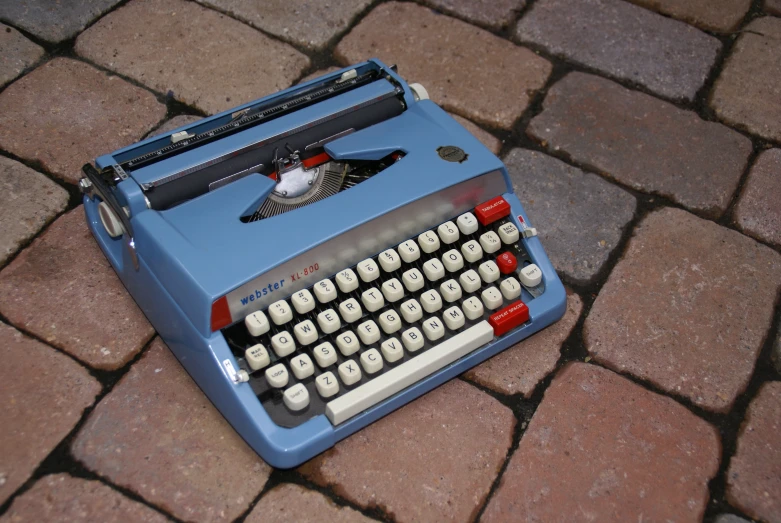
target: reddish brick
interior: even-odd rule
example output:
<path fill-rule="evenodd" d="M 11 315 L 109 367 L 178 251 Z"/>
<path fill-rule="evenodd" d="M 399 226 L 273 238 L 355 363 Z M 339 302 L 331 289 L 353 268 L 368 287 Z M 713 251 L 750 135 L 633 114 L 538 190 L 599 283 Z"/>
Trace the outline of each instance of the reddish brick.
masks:
<path fill-rule="evenodd" d="M 423 0 L 430 6 L 455 16 L 464 18 L 473 23 L 485 26 L 495 30 L 499 30 L 505 28 L 514 21 L 518 12 L 526 5 L 526 0 Z"/>
<path fill-rule="evenodd" d="M 154 330 L 126 291 L 87 228 L 84 210 L 81 206 L 59 218 L 37 239 L 0 273 L 0 312 L 12 323 L 58 347 L 93 367 L 103 369 L 116 369 L 127 363 L 152 337 Z"/>
<path fill-rule="evenodd" d="M 11 523 L 27 521 L 97 521 L 104 523 L 121 523 L 129 521 L 148 523 L 162 523 L 169 520 L 161 514 L 138 502 L 131 500 L 100 482 L 75 478 L 65 474 L 48 475 L 37 481 L 30 490 L 14 500 L 7 513 L 0 519 L 0 523 Z"/>
<path fill-rule="evenodd" d="M 337 444 L 335 448 L 305 464 L 301 471 L 316 483 L 330 486 L 339 495 L 363 507 L 378 507 L 399 521 L 469 520 L 483 503 L 510 447 L 515 420 L 511 411 L 489 396 L 460 380 L 453 380 Z"/>
<path fill-rule="evenodd" d="M 453 114 L 452 116 L 460 125 L 464 127 L 490 150 L 495 154 L 498 154 L 501 147 L 501 142 L 495 136 L 481 128 L 472 122 L 460 116 Z"/>
<path fill-rule="evenodd" d="M 772 149 L 761 154 L 758 158 L 751 170 L 742 194 L 734 212 L 735 221 L 740 228 L 752 236 L 781 247 L 781 207 L 779 203 L 781 196 L 781 149 Z"/>
<path fill-rule="evenodd" d="M 162 93 L 172 93 L 178 99 L 209 113 L 216 113 L 289 87 L 309 64 L 309 59 L 288 45 L 278 42 L 243 24 L 217 12 L 183 0 L 136 0 L 106 16 L 82 34 L 76 42 L 76 52 L 102 65 L 130 77 Z"/>
<path fill-rule="evenodd" d="M 577 161 L 589 165 L 622 183 L 639 190 L 664 195 L 687 207 L 712 217 L 718 216 L 726 209 L 737 186 L 752 149 L 750 140 L 722 125 L 702 120 L 696 113 L 683 110 L 645 94 L 626 89 L 608 80 L 580 73 L 572 73 L 552 87 L 544 102 L 544 111 L 532 120 L 526 133 L 550 148 L 563 151 Z"/>
<path fill-rule="evenodd" d="M 771 522 L 781 522 L 781 441 L 779 437 L 781 430 L 781 382 L 776 381 L 763 384 L 757 396 L 751 403 L 739 435 L 736 454 L 731 458 L 727 478 L 727 498 L 730 503 L 755 519 Z"/>
<path fill-rule="evenodd" d="M 667 208 L 650 214 L 638 227 L 624 255 L 599 293 L 584 326 L 584 339 L 588 350 L 596 360 L 621 372 L 630 373 L 671 393 L 685 397 L 702 408 L 719 412 L 729 411 L 737 395 L 745 389 L 772 320 L 774 304 L 781 281 L 781 255 L 736 232 L 676 209 Z"/>
<path fill-rule="evenodd" d="M 2 357 L 0 368 L 0 406 L 0 504 L 4 503 L 18 487 L 26 481 L 41 462 L 73 428 L 81 417 L 84 409 L 91 405 L 101 390 L 100 384 L 83 368 L 71 359 L 39 342 L 24 336 L 14 329 L 0 322 L 0 353 Z"/>
<path fill-rule="evenodd" d="M 334 55 L 345 65 L 376 57 L 388 64 L 398 64 L 400 74 L 411 81 L 422 83 L 433 100 L 447 110 L 482 124 L 509 129 L 527 106 L 532 95 L 543 86 L 551 70 L 551 64 L 527 49 L 515 45 L 476 27 L 410 3 L 389 2 L 377 7 L 338 44 Z"/>
<path fill-rule="evenodd" d="M 158 337 L 144 355 L 97 406 L 78 434 L 71 448 L 73 455 L 90 469 L 137 494 L 180 519 L 206 521 L 233 520 L 246 510 L 266 482 L 271 469 L 243 441 L 218 412 L 186 373 L 169 350 Z"/>
<path fill-rule="evenodd" d="M 720 445 L 717 430 L 672 400 L 652 393 L 609 371 L 592 365 L 572 363 L 558 374 L 546 392 L 504 474 L 500 485 L 485 511 L 482 521 L 701 521 L 708 499 L 708 481 L 716 474 L 719 465 Z"/>
<path fill-rule="evenodd" d="M 281 484 L 265 494 L 245 520 L 248 523 L 280 523 L 312 521 L 323 523 L 367 523 L 372 521 L 349 507 L 340 507 L 327 498 L 320 494 L 297 485 L 289 484 Z"/>
<path fill-rule="evenodd" d="M 0 23 L 0 86 L 1 86 L 14 79 L 23 71 L 38 61 L 44 55 L 44 51 L 41 47 L 27 39 L 15 29 Z"/>
<path fill-rule="evenodd" d="M 567 309 L 564 317 L 557 323 L 495 356 L 489 360 L 467 372 L 465 377 L 483 386 L 503 394 L 521 394 L 527 398 L 532 395 L 537 386 L 555 367 L 560 357 L 561 345 L 570 334 L 581 313 L 583 305 L 580 296 L 569 291 L 567 298 Z"/>
<path fill-rule="evenodd" d="M 170 134 L 172 130 L 185 125 L 196 122 L 203 119 L 202 117 L 190 115 L 179 115 L 166 121 L 159 127 L 146 136 L 156 136 L 166 134 Z"/>
<path fill-rule="evenodd" d="M 340 67 L 332 66 L 322 69 L 320 69 L 308 75 L 301 79 L 298 83 L 302 83 L 311 80 L 315 79 L 327 74 L 341 69 Z"/>
<path fill-rule="evenodd" d="M 0 2 L 0 19 L 6 20 L 44 40 L 55 42 L 66 40 L 73 37 L 86 27 L 90 22 L 110 9 L 122 0 L 24 0 L 22 1 L 8 1 Z"/>
<path fill-rule="evenodd" d="M 629 0 L 634 3 L 657 11 L 683 21 L 688 22 L 703 29 L 727 33 L 735 30 L 751 6 L 751 0 Z"/>
<path fill-rule="evenodd" d="M 781 16 L 781 0 L 764 0 L 764 11 L 769 14 L 779 16 Z"/>

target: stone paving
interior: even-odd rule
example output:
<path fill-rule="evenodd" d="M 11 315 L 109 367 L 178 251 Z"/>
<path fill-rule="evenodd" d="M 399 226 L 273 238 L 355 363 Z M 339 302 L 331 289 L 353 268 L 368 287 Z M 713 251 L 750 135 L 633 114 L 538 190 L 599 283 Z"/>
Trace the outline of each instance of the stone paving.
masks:
<path fill-rule="evenodd" d="M 302 1 L 186 0 L 26 0 L 0 3 L 0 348 L 0 523 L 23 521 L 717 521 L 781 521 L 781 305 L 781 2 L 777 0 L 456 0 L 309 2 Z M 115 149 L 371 56 L 397 65 L 403 77 L 425 84 L 432 98 L 506 162 L 514 186 L 568 290 L 567 310 L 563 320 L 363 430 L 295 470 L 274 470 L 248 448 L 189 378 L 126 292 L 87 230 L 75 184 L 82 164 Z"/>

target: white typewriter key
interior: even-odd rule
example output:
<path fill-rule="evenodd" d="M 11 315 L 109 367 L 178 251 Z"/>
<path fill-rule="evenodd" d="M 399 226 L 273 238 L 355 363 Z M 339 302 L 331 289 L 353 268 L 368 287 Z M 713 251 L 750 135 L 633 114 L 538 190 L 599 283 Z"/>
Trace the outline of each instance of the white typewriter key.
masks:
<path fill-rule="evenodd" d="M 427 339 L 434 341 L 439 339 L 443 337 L 445 332 L 442 320 L 436 317 L 432 317 L 423 321 L 423 331 L 425 334 Z"/>
<path fill-rule="evenodd" d="M 290 366 L 295 377 L 300 380 L 304 379 L 310 376 L 314 373 L 314 366 L 310 358 L 307 354 L 301 354 L 293 357 L 290 361 Z"/>
<path fill-rule="evenodd" d="M 358 273 L 362 281 L 367 283 L 373 281 L 379 277 L 380 273 L 378 267 L 376 263 L 373 259 L 369 258 L 358 263 L 357 267 Z"/>
<path fill-rule="evenodd" d="M 293 319 L 292 310 L 285 300 L 279 300 L 279 301 L 272 303 L 268 310 L 272 320 L 277 325 L 281 325 Z"/>
<path fill-rule="evenodd" d="M 274 388 L 281 388 L 287 385 L 289 378 L 288 372 L 285 366 L 281 363 L 267 369 L 265 373 L 266 378 L 269 385 Z"/>
<path fill-rule="evenodd" d="M 397 278 L 392 278 L 382 284 L 382 292 L 385 298 L 388 302 L 393 303 L 401 299 L 404 295 L 404 288 Z"/>
<path fill-rule="evenodd" d="M 451 220 L 442 224 L 438 227 L 437 231 L 442 242 L 447 245 L 453 243 L 458 240 L 460 235 L 457 227 Z"/>
<path fill-rule="evenodd" d="M 400 256 L 404 262 L 409 263 L 416 261 L 420 256 L 420 252 L 419 248 L 417 244 L 414 240 L 408 240 L 398 245 L 398 251 Z"/>
<path fill-rule="evenodd" d="M 316 304 L 314 299 L 309 291 L 305 289 L 298 292 L 294 294 L 291 298 L 292 303 L 297 313 L 304 314 L 310 311 L 314 308 Z"/>
<path fill-rule="evenodd" d="M 465 316 L 461 310 L 458 306 L 454 306 L 445 310 L 443 314 L 443 319 L 447 327 L 451 330 L 456 330 L 462 327 L 465 323 Z"/>
<path fill-rule="evenodd" d="M 339 375 L 343 383 L 349 386 L 361 380 L 361 371 L 357 363 L 352 360 L 348 360 L 339 365 L 338 370 Z"/>
<path fill-rule="evenodd" d="M 542 276 L 541 271 L 536 264 L 531 264 L 521 269 L 519 276 L 522 283 L 528 287 L 533 287 L 537 286 L 541 282 Z"/>
<path fill-rule="evenodd" d="M 401 259 L 398 253 L 393 249 L 389 249 L 382 252 L 378 257 L 379 262 L 382 268 L 386 272 L 392 272 L 399 269 L 401 266 Z"/>
<path fill-rule="evenodd" d="M 478 298 L 473 296 L 464 301 L 462 304 L 463 311 L 466 317 L 471 320 L 474 320 L 481 317 L 484 312 L 484 308 L 482 302 Z"/>
<path fill-rule="evenodd" d="M 286 331 L 283 331 L 271 337 L 272 347 L 278 357 L 283 357 L 295 352 L 295 343 L 292 336 Z"/>
<path fill-rule="evenodd" d="M 459 281 L 464 291 L 468 293 L 474 292 L 478 290 L 482 284 L 480 277 L 476 271 L 470 269 L 459 276 Z"/>
<path fill-rule="evenodd" d="M 502 295 L 496 287 L 492 286 L 482 291 L 481 296 L 482 300 L 486 308 L 490 310 L 494 310 L 498 308 L 502 305 Z"/>
<path fill-rule="evenodd" d="M 370 345 L 377 342 L 380 337 L 380 331 L 376 323 L 372 320 L 368 320 L 368 321 L 361 323 L 357 328 L 360 339 L 365 345 Z"/>
<path fill-rule="evenodd" d="M 421 294 L 420 298 L 423 307 L 426 312 L 431 313 L 435 312 L 441 309 L 442 305 L 442 300 L 440 294 L 436 290 L 432 289 Z"/>
<path fill-rule="evenodd" d="M 502 294 L 506 300 L 512 300 L 519 297 L 521 293 L 521 287 L 518 281 L 513 277 L 509 277 L 501 282 L 500 287 Z"/>
<path fill-rule="evenodd" d="M 425 282 L 423 276 L 418 269 L 414 268 L 403 273 L 402 280 L 405 287 L 409 292 L 414 292 L 420 289 L 424 286 Z"/>
<path fill-rule="evenodd" d="M 363 305 L 369 312 L 373 312 L 383 307 L 385 303 L 383 294 L 376 288 L 370 288 L 362 293 L 361 297 Z"/>
<path fill-rule="evenodd" d="M 317 341 L 318 337 L 317 331 L 311 320 L 306 320 L 295 325 L 294 331 L 297 341 L 302 345 L 309 345 Z"/>
<path fill-rule="evenodd" d="M 445 276 L 445 269 L 443 264 L 439 260 L 434 258 L 435 259 L 431 259 L 424 263 L 423 267 L 424 273 L 426 277 L 429 281 L 435 281 L 440 279 Z"/>
<path fill-rule="evenodd" d="M 339 387 L 338 382 L 333 373 L 329 371 L 318 376 L 315 380 L 317 390 L 321 397 L 328 398 L 336 395 L 339 391 Z"/>
<path fill-rule="evenodd" d="M 357 336 L 351 331 L 347 331 L 340 334 L 336 337 L 336 344 L 343 356 L 349 356 L 360 350 L 360 344 Z"/>
<path fill-rule="evenodd" d="M 462 245 L 461 250 L 464 257 L 468 262 L 472 263 L 477 261 L 481 259 L 483 255 L 483 250 L 479 243 L 474 240 L 470 240 Z"/>
<path fill-rule="evenodd" d="M 423 233 L 418 236 L 418 242 L 422 251 L 425 253 L 431 253 L 439 249 L 440 245 L 440 241 L 438 235 L 430 230 Z"/>
<path fill-rule="evenodd" d="M 460 230 L 464 235 L 468 235 L 472 234 L 477 231 L 478 227 L 478 223 L 476 218 L 471 212 L 467 212 L 458 217 L 457 224 Z"/>
<path fill-rule="evenodd" d="M 452 249 L 445 253 L 442 258 L 443 263 L 448 272 L 454 272 L 462 269 L 464 265 L 464 260 L 460 252 L 456 249 Z"/>
<path fill-rule="evenodd" d="M 390 363 L 397 361 L 403 357 L 403 350 L 401 342 L 397 338 L 393 337 L 385 341 L 381 344 L 381 348 L 382 354 L 386 361 Z"/>
<path fill-rule="evenodd" d="M 245 359 L 252 370 L 258 370 L 270 365 L 270 359 L 267 349 L 261 344 L 257 344 L 245 350 Z"/>
<path fill-rule="evenodd" d="M 415 352 L 421 349 L 424 345 L 424 340 L 423 336 L 420 331 L 417 327 L 413 327 L 403 332 L 402 337 L 402 341 L 406 349 L 410 352 Z"/>
<path fill-rule="evenodd" d="M 391 309 L 384 312 L 380 314 L 379 319 L 380 325 L 383 331 L 387 334 L 391 334 L 396 332 L 402 328 L 401 320 L 399 314 L 395 311 Z"/>
<path fill-rule="evenodd" d="M 270 326 L 266 315 L 261 311 L 257 311 L 245 317 L 245 324 L 251 336 L 259 336 L 269 331 Z"/>
<path fill-rule="evenodd" d="M 412 323 L 421 319 L 423 310 L 421 306 L 416 299 L 411 299 L 404 302 L 400 305 L 400 309 L 403 317 L 406 322 Z"/>
<path fill-rule="evenodd" d="M 368 374 L 373 374 L 382 369 L 383 365 L 382 357 L 377 349 L 372 348 L 361 354 L 360 361 L 364 371 Z"/>
<path fill-rule="evenodd" d="M 499 228 L 499 235 L 504 244 L 513 244 L 519 242 L 519 232 L 516 226 L 512 223 L 508 222 Z"/>
<path fill-rule="evenodd" d="M 299 383 L 285 390 L 283 397 L 283 400 L 286 407 L 292 411 L 299 411 L 307 407 L 309 403 L 309 394 L 307 389 L 303 384 Z"/>
<path fill-rule="evenodd" d="M 493 260 L 488 260 L 480 265 L 478 268 L 478 271 L 482 279 L 486 283 L 491 283 L 495 281 L 499 278 L 500 274 L 499 268 Z"/>
<path fill-rule="evenodd" d="M 500 240 L 494 231 L 490 231 L 485 233 L 480 236 L 480 244 L 484 251 L 489 254 L 498 251 L 502 244 Z"/>
<path fill-rule="evenodd" d="M 315 284 L 313 288 L 317 298 L 320 303 L 327 303 L 336 299 L 337 295 L 336 288 L 333 283 L 330 279 L 324 279 Z"/>
<path fill-rule="evenodd" d="M 336 331 L 342 326 L 338 315 L 333 309 L 329 309 L 318 314 L 317 318 L 321 331 L 326 334 L 329 334 Z"/>
<path fill-rule="evenodd" d="M 324 342 L 314 348 L 313 352 L 316 361 L 321 368 L 325 368 L 337 362 L 336 351 L 330 342 Z"/>
<path fill-rule="evenodd" d="M 440 291 L 443 298 L 445 302 L 451 303 L 461 298 L 462 294 L 462 290 L 461 287 L 456 280 L 450 279 L 440 285 Z"/>
<path fill-rule="evenodd" d="M 356 321 L 361 318 L 362 314 L 362 310 L 360 305 L 355 298 L 350 298 L 346 300 L 339 305 L 339 311 L 344 321 L 348 323 L 352 323 Z"/>
<path fill-rule="evenodd" d="M 358 279 L 352 269 L 346 269 L 336 274 L 336 282 L 342 292 L 347 293 L 351 292 L 359 287 L 359 283 Z"/>

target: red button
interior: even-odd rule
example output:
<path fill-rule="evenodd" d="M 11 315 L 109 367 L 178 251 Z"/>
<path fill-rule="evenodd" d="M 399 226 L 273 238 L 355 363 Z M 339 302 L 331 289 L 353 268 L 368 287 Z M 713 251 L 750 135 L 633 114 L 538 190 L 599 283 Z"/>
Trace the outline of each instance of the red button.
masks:
<path fill-rule="evenodd" d="M 475 214 L 479 222 L 484 226 L 485 226 L 493 222 L 510 214 L 510 205 L 503 197 L 499 196 L 475 207 Z"/>
<path fill-rule="evenodd" d="M 507 274 L 511 273 L 515 271 L 517 267 L 517 261 L 514 255 L 509 252 L 503 252 L 496 260 L 496 264 L 498 265 L 499 269 L 502 274 Z"/>
<path fill-rule="evenodd" d="M 490 325 L 493 327 L 495 336 L 500 336 L 506 333 L 529 320 L 529 310 L 526 304 L 521 301 L 517 301 L 512 304 L 491 315 L 488 320 Z"/>

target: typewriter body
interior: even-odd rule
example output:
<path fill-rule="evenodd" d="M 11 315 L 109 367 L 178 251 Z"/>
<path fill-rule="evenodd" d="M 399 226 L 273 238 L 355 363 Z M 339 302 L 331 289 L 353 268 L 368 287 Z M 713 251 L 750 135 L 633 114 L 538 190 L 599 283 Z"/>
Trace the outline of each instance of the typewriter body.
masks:
<path fill-rule="evenodd" d="M 190 375 L 245 441 L 270 464 L 283 469 L 296 466 L 385 415 L 561 318 L 567 296 L 515 194 L 503 163 L 431 100 L 420 85 L 404 83 L 394 69 L 372 59 L 114 152 L 84 166 L 85 177 L 80 181 L 87 220 L 96 240 L 134 299 Z"/>

